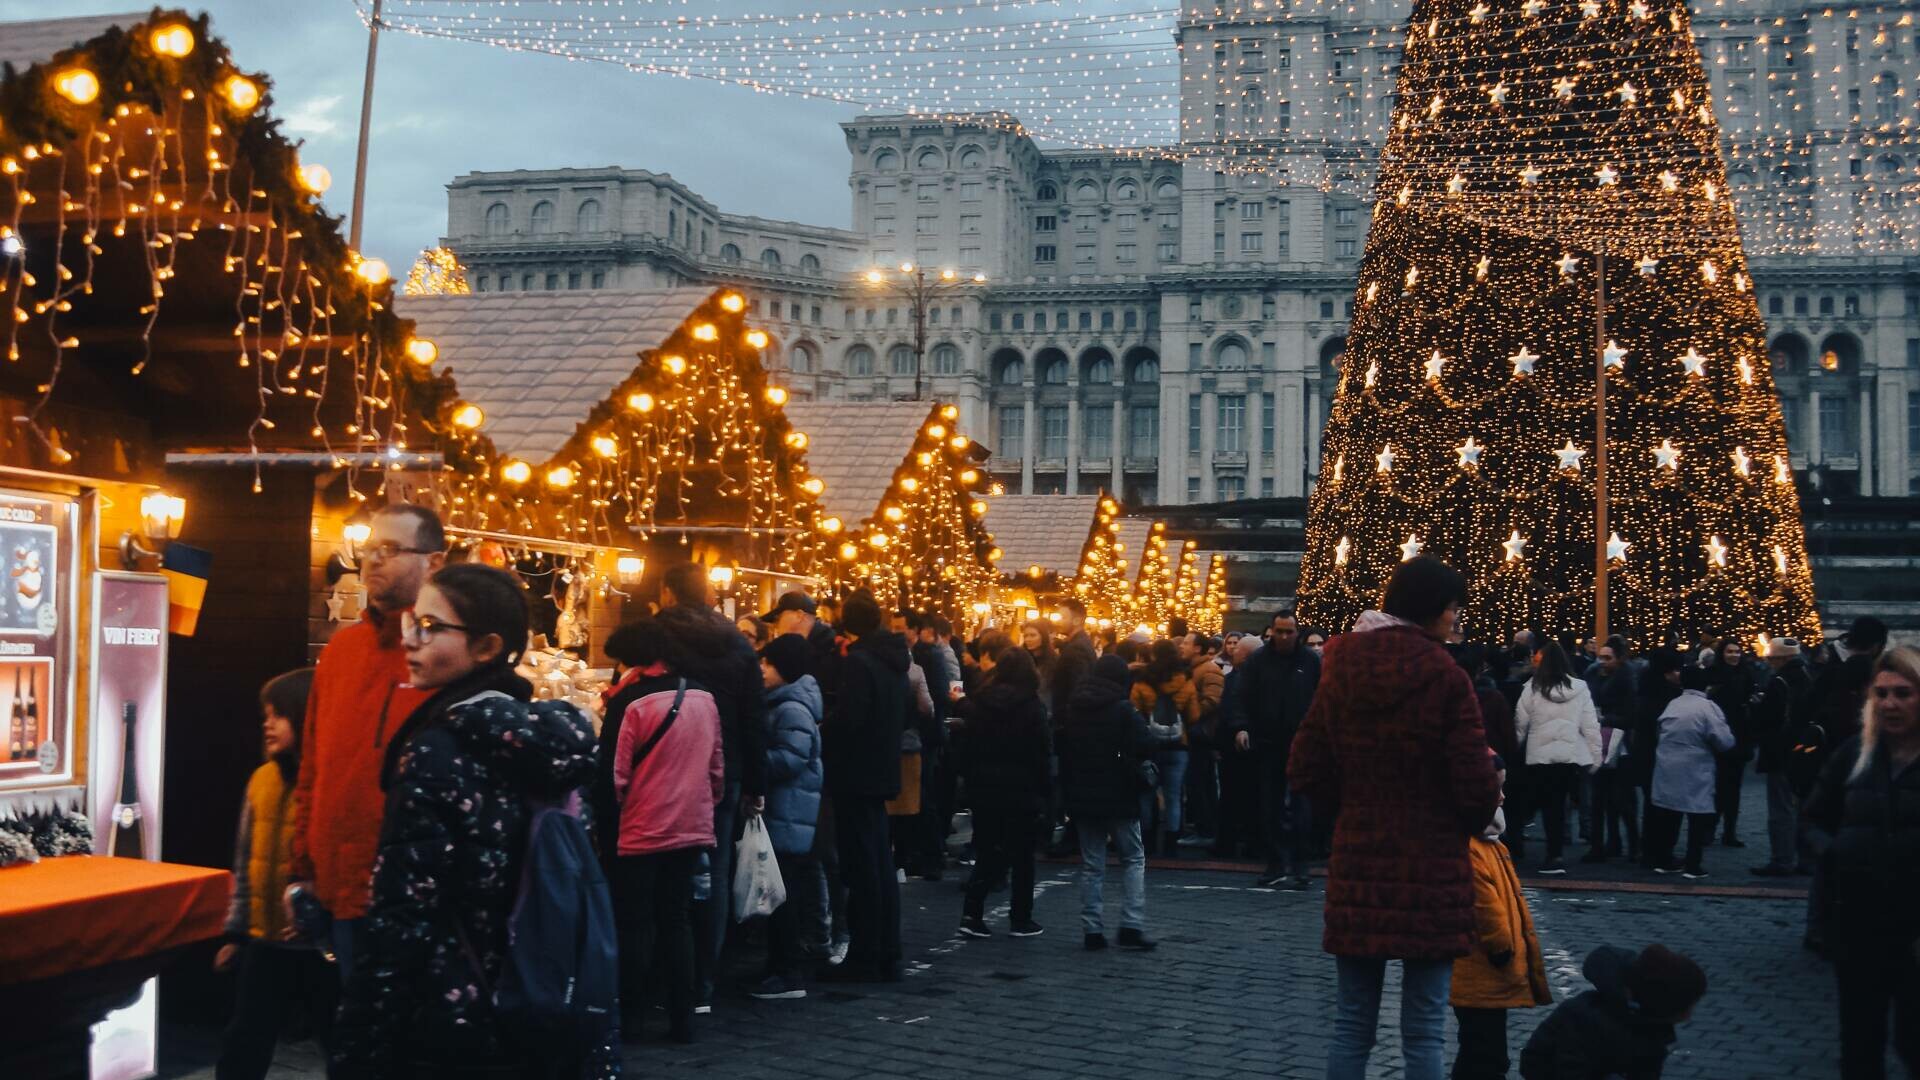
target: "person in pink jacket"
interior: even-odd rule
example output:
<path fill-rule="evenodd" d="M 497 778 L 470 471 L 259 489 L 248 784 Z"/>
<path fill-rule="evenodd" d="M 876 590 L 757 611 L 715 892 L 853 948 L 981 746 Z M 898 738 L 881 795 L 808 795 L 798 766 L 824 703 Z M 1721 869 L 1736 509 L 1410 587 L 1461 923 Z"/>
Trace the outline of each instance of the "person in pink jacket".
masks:
<path fill-rule="evenodd" d="M 640 993 L 657 951 L 664 971 L 671 1039 L 691 1043 L 695 992 L 694 945 L 689 918 L 693 875 L 701 852 L 715 846 L 714 811 L 725 790 L 724 757 L 718 708 L 708 689 L 669 670 L 666 659 L 669 642 L 666 632 L 649 618 L 631 626 L 634 667 L 641 673 L 637 696 L 624 713 L 613 765 L 614 792 L 620 809 L 613 880 L 617 917 L 621 926 L 623 1032 L 631 1039 L 640 1035 L 644 1018 Z"/>

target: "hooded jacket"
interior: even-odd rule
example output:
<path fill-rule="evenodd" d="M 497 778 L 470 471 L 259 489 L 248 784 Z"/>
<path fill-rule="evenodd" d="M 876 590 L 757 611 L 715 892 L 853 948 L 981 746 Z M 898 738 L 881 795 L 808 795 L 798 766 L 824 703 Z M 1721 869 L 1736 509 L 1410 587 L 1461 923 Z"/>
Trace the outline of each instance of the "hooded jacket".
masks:
<path fill-rule="evenodd" d="M 1500 791 L 1469 676 L 1438 643 L 1414 626 L 1377 612 L 1366 612 L 1351 631 L 1328 640 L 1317 694 L 1291 749 L 1287 780 L 1316 803 L 1339 805 L 1327 886 L 1323 948 L 1334 955 L 1371 958 L 1448 959 L 1467 954 L 1474 945 L 1474 886 L 1468 844 L 1494 817 Z"/>
<path fill-rule="evenodd" d="M 1475 880 L 1475 950 L 1454 962 L 1449 1004 L 1459 1008 L 1499 1009 L 1528 1008 L 1552 1003 L 1541 947 L 1511 856 L 1499 838 L 1484 836 L 1473 838 L 1469 849 Z"/>
<path fill-rule="evenodd" d="M 1719 707 L 1701 690 L 1685 690 L 1667 706 L 1660 717 L 1660 731 L 1650 797 L 1654 805 L 1670 810 L 1698 815 L 1715 812 L 1716 755 L 1732 750 L 1736 740 Z"/>
<path fill-rule="evenodd" d="M 1531 680 L 1523 690 L 1515 710 L 1515 730 L 1518 743 L 1524 750 L 1527 766 L 1573 764 L 1589 769 L 1597 767 L 1602 759 L 1602 746 L 1597 713 L 1587 684 L 1573 678 L 1568 684 L 1543 693 Z"/>
<path fill-rule="evenodd" d="M 1628 1080 L 1656 1080 L 1661 1074 L 1670 1044 L 1674 1041 L 1674 1025 L 1642 1016 L 1633 1003 L 1627 986 L 1627 973 L 1637 954 L 1621 947 L 1601 946 L 1588 955 L 1582 972 L 1594 987 L 1561 1005 L 1544 1021 L 1527 1042 L 1520 1057 L 1520 1072 L 1524 1080 L 1603 1080 L 1614 1076 Z"/>
<path fill-rule="evenodd" d="M 912 708 L 908 675 L 912 660 L 903 635 L 883 630 L 848 643 L 837 668 L 838 699 L 823 731 L 826 790 L 837 796 L 893 799 L 901 793 L 901 736 Z"/>
<path fill-rule="evenodd" d="M 964 722 L 955 734 L 950 755 L 957 774 L 965 781 L 969 804 L 978 810 L 1033 814 L 1039 811 L 1050 788 L 1049 713 L 1036 692 L 1019 690 L 990 681 L 978 694 L 961 700 L 956 706 Z"/>
<path fill-rule="evenodd" d="M 784 855 L 806 855 L 813 847 L 824 784 L 820 726 L 824 705 L 818 682 L 810 675 L 803 675 L 795 682 L 767 690 L 766 772 L 768 791 L 764 817 L 775 852 Z"/>
<path fill-rule="evenodd" d="M 758 658 L 751 643 L 730 621 L 711 608 L 680 605 L 661 611 L 657 621 L 669 634 L 674 648 L 668 658 L 668 667 L 707 688 L 718 709 L 723 737 L 727 783 L 738 783 L 746 796 L 764 795 L 764 694 Z"/>
<path fill-rule="evenodd" d="M 335 1023 L 332 1075 L 354 1077 L 477 1074 L 522 1060 L 495 1023 L 487 987 L 498 982 L 508 945 L 508 927 L 531 817 L 527 800 L 560 801 L 591 783 L 597 747 L 589 720 L 565 702 L 528 703 L 532 688 L 508 671 L 491 668 L 444 688 L 409 717 L 385 776 L 387 799 L 360 953 Z M 581 1076 L 618 1077 L 617 1032 L 591 1055 Z"/>
<path fill-rule="evenodd" d="M 1154 749 L 1146 718 L 1129 701 L 1129 681 L 1119 673 L 1125 665 L 1115 657 L 1111 666 L 1104 657 L 1079 681 L 1057 735 L 1060 772 L 1066 811 L 1076 818 L 1112 821 L 1136 821 L 1140 813 L 1139 765 Z"/>

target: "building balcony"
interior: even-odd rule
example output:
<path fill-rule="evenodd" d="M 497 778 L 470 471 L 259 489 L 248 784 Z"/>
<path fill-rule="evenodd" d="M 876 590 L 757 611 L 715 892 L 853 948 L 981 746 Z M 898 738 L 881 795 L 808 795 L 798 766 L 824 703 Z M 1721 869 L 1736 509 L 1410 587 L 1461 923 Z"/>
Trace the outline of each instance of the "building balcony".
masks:
<path fill-rule="evenodd" d="M 1066 469 L 1066 459 L 1062 457 L 1044 457 L 1036 459 L 1033 470 L 1037 473 L 1052 473 L 1059 472 L 1064 473 Z"/>
<path fill-rule="evenodd" d="M 1229 468 L 1246 469 L 1248 462 L 1248 454 L 1243 451 L 1216 451 L 1212 456 L 1212 464 L 1215 469 Z"/>
<path fill-rule="evenodd" d="M 1083 457 L 1078 464 L 1083 471 L 1096 472 L 1111 472 L 1112 466 L 1111 456 L 1104 456 L 1097 457 Z"/>
<path fill-rule="evenodd" d="M 1158 471 L 1159 464 L 1157 456 L 1130 455 L 1123 459 L 1123 471 L 1130 473 L 1153 473 Z"/>

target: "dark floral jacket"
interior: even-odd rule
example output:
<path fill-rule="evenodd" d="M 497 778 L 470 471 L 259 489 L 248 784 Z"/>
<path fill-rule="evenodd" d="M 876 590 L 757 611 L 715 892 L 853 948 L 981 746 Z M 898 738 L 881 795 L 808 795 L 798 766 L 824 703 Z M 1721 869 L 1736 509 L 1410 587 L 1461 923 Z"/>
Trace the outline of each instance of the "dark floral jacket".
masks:
<path fill-rule="evenodd" d="M 555 799 L 591 784 L 598 747 L 589 722 L 573 705 L 557 702 L 528 703 L 525 682 L 503 672 L 489 681 L 452 685 L 412 715 L 393 743 L 405 746 L 391 758 L 386 777 L 387 803 L 373 879 L 371 904 L 335 1029 L 334 1076 L 371 1077 L 434 1075 L 517 1076 L 526 1072 L 530 1056 L 512 1044 L 494 1021 L 488 987 L 500 976 L 507 945 L 507 929 L 530 819 L 526 798 Z M 617 1028 L 572 1074 L 591 1080 L 620 1076 Z M 473 969 L 476 955 L 486 972 L 483 981 Z"/>

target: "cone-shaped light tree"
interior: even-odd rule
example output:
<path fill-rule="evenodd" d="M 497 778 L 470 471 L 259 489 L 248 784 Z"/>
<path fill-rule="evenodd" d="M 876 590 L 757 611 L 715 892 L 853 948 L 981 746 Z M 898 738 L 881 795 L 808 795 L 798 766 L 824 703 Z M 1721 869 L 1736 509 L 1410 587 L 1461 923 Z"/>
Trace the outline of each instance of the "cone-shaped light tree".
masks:
<path fill-rule="evenodd" d="M 1341 628 L 1378 601 L 1396 565 L 1421 553 L 1440 557 L 1470 579 L 1469 633 L 1504 636 L 1521 627 L 1565 631 L 1817 633 L 1818 623 L 1782 416 L 1726 178 L 1708 85 L 1682 0 L 1420 0 L 1408 29 L 1395 119 L 1383 161 L 1350 337 L 1310 510 L 1299 595 L 1302 621 Z"/>

